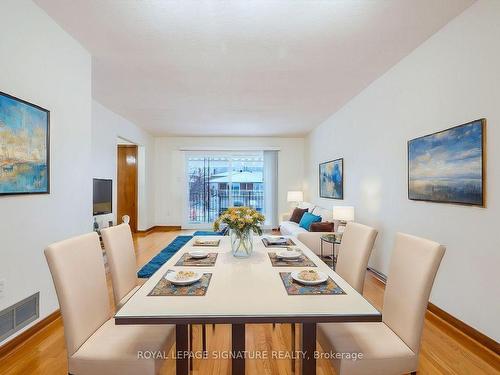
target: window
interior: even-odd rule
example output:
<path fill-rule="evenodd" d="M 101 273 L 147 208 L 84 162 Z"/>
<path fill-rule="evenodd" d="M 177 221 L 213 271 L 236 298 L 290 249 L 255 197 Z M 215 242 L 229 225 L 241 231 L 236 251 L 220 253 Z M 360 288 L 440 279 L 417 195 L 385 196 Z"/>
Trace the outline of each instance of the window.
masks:
<path fill-rule="evenodd" d="M 264 188 L 264 157 L 263 152 L 219 153 L 200 153 L 187 153 L 186 157 L 188 186 L 187 203 L 188 210 L 186 219 L 187 227 L 206 226 L 211 223 L 224 211 L 230 207 L 244 206 L 251 207 L 262 213 L 265 211 Z"/>

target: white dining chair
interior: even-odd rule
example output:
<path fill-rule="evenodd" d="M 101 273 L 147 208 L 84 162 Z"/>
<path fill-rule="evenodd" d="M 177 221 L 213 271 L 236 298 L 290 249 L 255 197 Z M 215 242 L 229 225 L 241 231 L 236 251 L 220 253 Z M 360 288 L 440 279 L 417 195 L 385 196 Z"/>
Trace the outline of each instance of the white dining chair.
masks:
<path fill-rule="evenodd" d="M 368 263 L 378 232 L 373 228 L 359 223 L 349 222 L 345 228 L 339 248 L 335 271 L 339 275 L 362 295 L 365 277 Z"/>
<path fill-rule="evenodd" d="M 45 254 L 54 283 L 62 315 L 68 359 L 68 373 L 74 375 L 117 375 L 158 374 L 163 364 L 163 359 L 152 359 L 138 358 L 138 352 L 161 352 L 170 350 L 175 340 L 175 329 L 173 325 L 153 325 L 149 326 L 127 325 L 116 325 L 111 315 L 102 251 L 97 233 L 93 232 L 52 244 L 45 249 Z"/>
<path fill-rule="evenodd" d="M 116 310 L 120 309 L 140 287 L 141 285 L 137 276 L 137 269 L 135 249 L 131 230 L 129 224 L 123 223 L 116 226 L 106 228 L 101 231 L 104 246 L 108 259 L 108 263 L 112 281 L 114 298 Z M 205 324 L 201 324 L 202 336 L 201 334 L 203 351 L 206 350 L 207 337 Z M 190 336 L 192 336 L 192 327 L 190 327 Z"/>
<path fill-rule="evenodd" d="M 352 358 L 336 359 L 331 360 L 337 375 L 398 375 L 411 373 L 416 375 L 421 338 L 426 310 L 431 289 L 442 258 L 446 248 L 435 242 L 405 234 L 398 233 L 397 235 L 388 275 L 381 323 L 322 323 L 318 325 L 318 340 L 324 351 L 350 354 Z"/>
<path fill-rule="evenodd" d="M 123 223 L 116 226 L 106 228 L 101 230 L 101 234 L 108 261 L 109 269 L 111 275 L 115 305 L 118 311 L 123 305 L 135 292 L 140 286 L 139 280 L 137 276 L 137 268 L 136 257 L 132 233 L 128 224 Z"/>

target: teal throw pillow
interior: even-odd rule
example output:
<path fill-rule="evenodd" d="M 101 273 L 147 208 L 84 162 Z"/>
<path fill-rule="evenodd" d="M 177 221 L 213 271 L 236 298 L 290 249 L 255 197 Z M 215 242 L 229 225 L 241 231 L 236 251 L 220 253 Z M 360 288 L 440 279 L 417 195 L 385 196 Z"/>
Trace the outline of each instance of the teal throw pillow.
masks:
<path fill-rule="evenodd" d="M 299 226 L 309 231 L 311 224 L 317 222 L 321 222 L 321 216 L 318 216 L 308 212 L 307 212 L 305 213 L 304 213 L 299 223 Z"/>

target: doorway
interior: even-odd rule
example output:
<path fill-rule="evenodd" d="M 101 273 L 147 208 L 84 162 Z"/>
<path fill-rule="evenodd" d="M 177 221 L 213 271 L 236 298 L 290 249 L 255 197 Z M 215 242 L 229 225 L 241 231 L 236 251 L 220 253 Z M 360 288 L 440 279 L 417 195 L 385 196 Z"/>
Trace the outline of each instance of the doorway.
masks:
<path fill-rule="evenodd" d="M 137 164 L 138 150 L 138 146 L 131 144 L 117 144 L 117 223 L 121 223 L 123 215 L 127 215 L 131 218 L 129 224 L 132 232 L 136 232 L 138 219 L 137 209 L 138 191 L 138 168 Z"/>

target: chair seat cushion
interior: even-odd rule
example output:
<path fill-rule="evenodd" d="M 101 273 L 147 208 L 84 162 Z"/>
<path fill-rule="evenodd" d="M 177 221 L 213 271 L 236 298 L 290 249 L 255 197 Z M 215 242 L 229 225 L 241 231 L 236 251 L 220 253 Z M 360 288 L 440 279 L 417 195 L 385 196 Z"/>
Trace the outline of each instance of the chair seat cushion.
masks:
<path fill-rule="evenodd" d="M 337 375 L 359 375 L 363 374 L 380 375 L 399 375 L 416 371 L 418 363 L 418 357 L 385 323 L 320 323 L 318 327 L 318 340 L 323 350 L 328 353 L 331 351 L 335 353 L 362 353 L 362 357 L 355 360 L 351 359 L 332 359 Z"/>
<path fill-rule="evenodd" d="M 167 355 L 175 340 L 175 325 L 147 325 L 143 326 L 133 325 L 115 325 L 114 319 L 109 319 L 69 358 L 69 372 L 74 375 L 111 375 L 158 374 L 160 369 L 164 362 L 161 358 L 140 358 L 140 352 L 147 352 L 153 354 L 163 353 Z"/>

